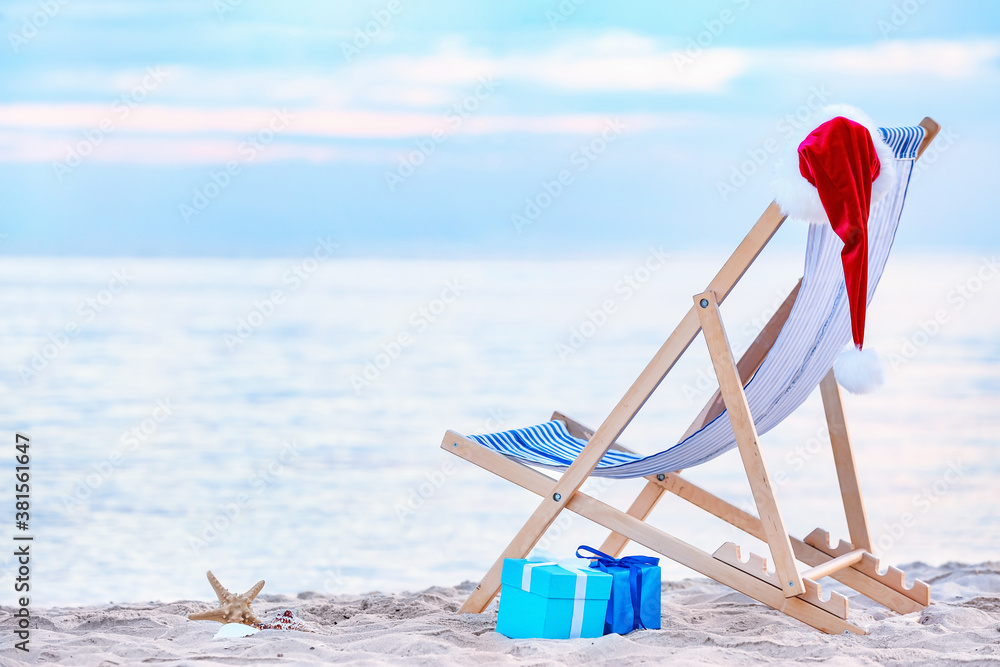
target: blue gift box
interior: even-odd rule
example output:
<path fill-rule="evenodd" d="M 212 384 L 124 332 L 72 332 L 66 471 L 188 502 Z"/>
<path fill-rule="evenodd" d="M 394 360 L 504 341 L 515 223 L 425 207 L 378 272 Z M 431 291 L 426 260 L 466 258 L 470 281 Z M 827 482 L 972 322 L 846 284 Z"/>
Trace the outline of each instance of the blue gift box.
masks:
<path fill-rule="evenodd" d="M 661 629 L 661 571 L 656 558 L 633 556 L 618 559 L 586 546 L 581 546 L 576 553 L 578 557 L 595 559 L 591 566 L 609 574 L 613 577 L 610 601 L 608 607 L 604 629 L 605 634 L 614 633 L 624 635 L 636 629 Z M 581 555 L 581 550 L 589 551 L 593 556 Z"/>
<path fill-rule="evenodd" d="M 591 638 L 603 636 L 613 576 L 587 567 L 581 561 L 582 569 L 565 568 L 553 562 L 519 559 L 505 559 L 502 572 L 500 604 L 496 631 L 510 638 L 540 638 L 563 639 L 582 637 Z"/>

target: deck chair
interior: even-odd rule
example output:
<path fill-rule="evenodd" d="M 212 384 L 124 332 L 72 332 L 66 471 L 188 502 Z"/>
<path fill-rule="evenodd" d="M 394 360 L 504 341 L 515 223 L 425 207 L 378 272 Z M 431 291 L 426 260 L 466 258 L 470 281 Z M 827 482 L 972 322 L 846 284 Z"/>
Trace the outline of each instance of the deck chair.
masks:
<path fill-rule="evenodd" d="M 828 225 L 810 225 L 803 277 L 739 361 L 735 362 L 718 308 L 785 219 L 778 206 L 772 202 L 703 293 L 695 295 L 692 307 L 596 432 L 557 411 L 548 423 L 494 434 L 467 436 L 448 430 L 440 447 L 541 496 L 543 500 L 461 607 L 460 613 L 481 613 L 498 593 L 504 558 L 524 558 L 562 511 L 567 509 L 612 531 L 599 550 L 617 556 L 631 540 L 826 633 L 867 633 L 849 620 L 847 599 L 836 592 L 824 598 L 818 580 L 828 576 L 900 614 L 915 611 L 929 605 L 929 586 L 918 580 L 907 586 L 903 572 L 891 567 L 884 574 L 875 558 L 839 388 L 832 371 L 834 359 L 851 338 L 848 306 L 840 257 L 841 241 Z M 831 545 L 828 533 L 818 528 L 802 540 L 788 536 L 759 447 L 758 435 L 767 432 L 803 403 L 818 384 L 821 392 L 850 538 Z M 720 387 L 676 445 L 653 455 L 642 456 L 617 443 L 617 439 L 701 330 L 704 335 Z M 869 301 L 880 279 L 897 227 L 914 162 L 938 132 L 939 125 L 927 117 L 918 126 L 878 130 L 896 156 L 896 180 L 890 194 L 873 207 L 869 223 Z M 705 552 L 645 522 L 648 515 L 667 491 L 767 543 L 776 572 L 768 573 L 764 558 L 751 553 L 745 561 L 736 543 L 726 543 L 714 553 Z M 758 512 L 756 516 L 683 479 L 679 473 L 734 448 L 739 450 Z M 626 512 L 581 492 L 581 486 L 590 475 L 611 478 L 644 478 L 648 481 Z M 558 480 L 534 468 L 562 471 Z"/>

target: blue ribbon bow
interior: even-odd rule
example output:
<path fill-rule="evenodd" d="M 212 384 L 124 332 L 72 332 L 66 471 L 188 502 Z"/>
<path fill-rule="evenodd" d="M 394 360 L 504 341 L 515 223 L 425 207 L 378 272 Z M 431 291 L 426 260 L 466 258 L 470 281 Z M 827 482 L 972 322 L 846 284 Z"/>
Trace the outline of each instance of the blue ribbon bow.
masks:
<path fill-rule="evenodd" d="M 642 567 L 647 565 L 654 566 L 658 565 L 660 559 L 644 556 L 632 556 L 616 559 L 611 556 L 589 546 L 581 545 L 577 550 L 575 557 L 592 560 L 590 567 L 606 572 L 611 567 L 621 567 L 629 570 L 629 580 L 631 599 L 633 610 L 633 629 L 646 629 L 640 618 L 640 591 L 642 580 Z M 590 552 L 591 556 L 581 555 L 581 549 Z"/>

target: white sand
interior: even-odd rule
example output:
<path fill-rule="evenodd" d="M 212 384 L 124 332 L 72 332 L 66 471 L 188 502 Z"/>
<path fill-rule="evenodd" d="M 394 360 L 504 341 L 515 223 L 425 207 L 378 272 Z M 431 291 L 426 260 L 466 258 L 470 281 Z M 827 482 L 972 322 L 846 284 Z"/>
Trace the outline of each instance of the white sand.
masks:
<path fill-rule="evenodd" d="M 80 608 L 57 608 L 34 611 L 30 655 L 12 648 L 10 607 L 0 609 L 3 644 L 0 661 L 4 665 L 47 663 L 87 666 L 154 664 L 172 665 L 369 664 L 458 665 L 497 664 L 606 664 L 737 665 L 821 663 L 832 665 L 1000 665 L 1000 562 L 975 565 L 948 564 L 939 568 L 916 564 L 903 568 L 931 584 L 934 603 L 922 612 L 899 616 L 855 594 L 851 598 L 851 620 L 869 630 L 869 636 L 824 635 L 709 580 L 693 579 L 663 584 L 663 630 L 576 640 L 511 640 L 495 633 L 496 605 L 482 615 L 458 615 L 454 613 L 472 584 L 396 595 L 326 596 L 304 593 L 295 597 L 262 595 L 254 605 L 258 616 L 266 619 L 282 608 L 295 608 L 311 633 L 269 630 L 241 639 L 212 639 L 220 624 L 188 621 L 185 614 L 210 607 L 206 602 L 127 604 Z M 834 583 L 828 587 L 848 594 L 847 590 Z"/>

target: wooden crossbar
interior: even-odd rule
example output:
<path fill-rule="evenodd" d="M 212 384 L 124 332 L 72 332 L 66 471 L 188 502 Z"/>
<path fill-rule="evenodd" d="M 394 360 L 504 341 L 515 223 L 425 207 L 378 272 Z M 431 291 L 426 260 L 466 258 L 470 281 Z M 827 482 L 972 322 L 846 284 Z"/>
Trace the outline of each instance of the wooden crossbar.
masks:
<path fill-rule="evenodd" d="M 862 557 L 866 553 L 866 549 L 857 549 L 806 570 L 801 573 L 802 578 L 807 579 L 818 580 L 861 561 Z"/>

